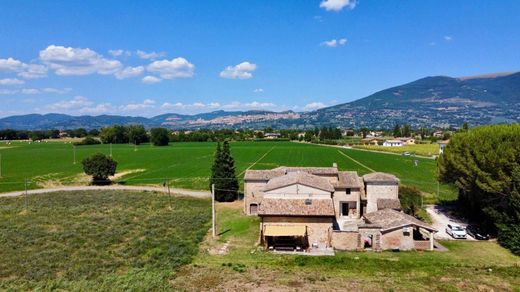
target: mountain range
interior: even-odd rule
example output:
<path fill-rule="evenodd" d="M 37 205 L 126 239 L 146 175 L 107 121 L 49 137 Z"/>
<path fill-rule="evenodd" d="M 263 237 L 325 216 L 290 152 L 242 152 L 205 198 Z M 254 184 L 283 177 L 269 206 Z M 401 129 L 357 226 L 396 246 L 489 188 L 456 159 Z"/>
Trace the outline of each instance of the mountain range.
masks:
<path fill-rule="evenodd" d="M 460 126 L 464 121 L 473 125 L 520 122 L 520 72 L 515 73 L 500 73 L 469 77 L 461 77 L 457 78 L 442 76 L 427 77 L 402 85 L 386 89 L 355 101 L 308 112 L 237 111 L 233 112 L 217 111 L 192 115 L 173 114 L 164 114 L 149 118 L 112 115 L 88 116 L 74 116 L 62 114 L 33 114 L 13 116 L 0 119 L 0 128 L 24 129 L 29 130 L 42 129 L 99 128 L 116 124 L 142 124 L 146 127 L 166 127 L 175 129 L 222 128 L 310 128 L 318 126 L 338 126 L 348 128 L 390 128 L 397 124 L 409 124 L 413 126 L 438 127 Z"/>

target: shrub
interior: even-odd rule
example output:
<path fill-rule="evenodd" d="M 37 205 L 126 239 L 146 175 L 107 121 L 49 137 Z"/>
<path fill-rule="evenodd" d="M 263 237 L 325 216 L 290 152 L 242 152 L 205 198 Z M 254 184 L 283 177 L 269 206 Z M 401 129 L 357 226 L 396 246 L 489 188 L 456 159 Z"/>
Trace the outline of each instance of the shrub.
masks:
<path fill-rule="evenodd" d="M 116 170 L 117 164 L 112 158 L 101 153 L 98 153 L 86 158 L 82 162 L 84 171 L 87 175 L 91 175 L 93 184 L 106 184 L 110 183 L 109 176 L 114 175 Z"/>
<path fill-rule="evenodd" d="M 78 146 L 87 145 L 92 145 L 101 144 L 101 142 L 97 139 L 94 138 L 90 136 L 87 136 L 79 142 L 75 142 L 74 145 Z"/>

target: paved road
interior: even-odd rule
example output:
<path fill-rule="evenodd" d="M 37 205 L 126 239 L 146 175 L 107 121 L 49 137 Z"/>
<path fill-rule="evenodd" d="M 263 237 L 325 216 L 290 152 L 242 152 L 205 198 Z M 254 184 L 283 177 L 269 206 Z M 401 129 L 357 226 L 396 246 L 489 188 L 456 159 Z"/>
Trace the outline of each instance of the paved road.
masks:
<path fill-rule="evenodd" d="M 447 234 L 445 230 L 448 224 L 458 224 L 462 226 L 467 226 L 467 223 L 460 220 L 461 219 L 450 217 L 452 216 L 447 215 L 446 210 L 442 208 L 437 205 L 427 205 L 426 210 L 430 216 L 432 220 L 432 226 L 438 230 L 438 233 L 434 234 L 436 239 L 450 240 L 454 240 L 454 238 Z M 467 240 L 475 240 L 474 238 L 467 234 Z"/>
<path fill-rule="evenodd" d="M 38 194 L 54 192 L 65 191 L 72 191 L 95 190 L 120 190 L 143 191 L 153 191 L 167 193 L 167 188 L 163 187 L 141 186 L 133 186 L 113 185 L 108 186 L 69 186 L 54 188 L 40 189 L 28 190 L 26 194 Z M 201 198 L 210 198 L 212 194 L 208 191 L 202 191 L 190 190 L 174 188 L 170 188 L 171 194 L 176 194 L 189 196 Z M 23 191 L 15 191 L 17 192 L 0 193 L 0 197 L 14 197 L 23 195 L 26 193 Z"/>

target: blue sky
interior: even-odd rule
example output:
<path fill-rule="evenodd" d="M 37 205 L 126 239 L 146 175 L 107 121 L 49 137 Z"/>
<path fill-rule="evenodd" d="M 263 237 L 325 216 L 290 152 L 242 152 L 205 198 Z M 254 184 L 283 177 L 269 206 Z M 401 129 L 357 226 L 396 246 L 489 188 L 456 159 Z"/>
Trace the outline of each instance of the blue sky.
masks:
<path fill-rule="evenodd" d="M 305 111 L 361 98 L 376 91 L 432 75 L 464 76 L 520 70 L 520 1 L 398 1 L 340 0 L 220 1 L 0 1 L 0 116 L 30 113 L 111 114 L 150 116 L 168 112 L 193 113 L 217 110 L 239 110 L 256 109 Z"/>

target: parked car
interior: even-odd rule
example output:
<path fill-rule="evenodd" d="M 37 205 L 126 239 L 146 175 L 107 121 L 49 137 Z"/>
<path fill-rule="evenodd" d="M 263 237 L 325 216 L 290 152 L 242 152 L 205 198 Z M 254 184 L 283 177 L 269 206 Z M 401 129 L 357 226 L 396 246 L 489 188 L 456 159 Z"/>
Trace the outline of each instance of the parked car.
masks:
<path fill-rule="evenodd" d="M 473 225 L 469 225 L 466 229 L 468 234 L 474 238 L 478 240 L 489 240 L 489 235 L 477 226 Z"/>
<path fill-rule="evenodd" d="M 461 226 L 457 224 L 448 224 L 446 228 L 446 233 L 451 236 L 455 239 L 466 239 L 466 229 Z"/>
<path fill-rule="evenodd" d="M 410 152 L 406 151 L 405 151 L 401 154 L 404 156 L 410 156 Z"/>

